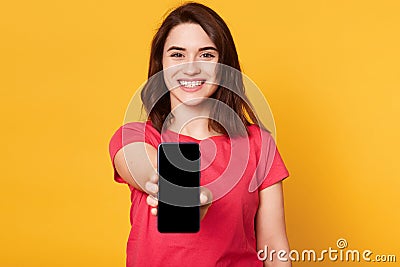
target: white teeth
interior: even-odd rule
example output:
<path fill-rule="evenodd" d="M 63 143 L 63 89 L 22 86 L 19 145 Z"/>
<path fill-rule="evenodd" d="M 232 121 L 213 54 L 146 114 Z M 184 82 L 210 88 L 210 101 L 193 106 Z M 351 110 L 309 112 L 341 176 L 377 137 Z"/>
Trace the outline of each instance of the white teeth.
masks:
<path fill-rule="evenodd" d="M 188 81 L 180 80 L 179 83 L 183 86 L 189 88 L 191 88 L 202 85 L 205 82 L 203 81 Z"/>

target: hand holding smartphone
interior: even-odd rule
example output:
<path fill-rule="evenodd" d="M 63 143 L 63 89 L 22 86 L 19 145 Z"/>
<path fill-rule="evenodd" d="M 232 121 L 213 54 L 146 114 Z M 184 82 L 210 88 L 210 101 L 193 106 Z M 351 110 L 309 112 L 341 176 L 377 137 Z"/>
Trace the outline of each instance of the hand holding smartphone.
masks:
<path fill-rule="evenodd" d="M 158 147 L 158 172 L 159 176 L 158 209 L 157 223 L 158 231 L 162 233 L 194 233 L 200 231 L 200 153 L 199 144 L 195 143 L 161 143 Z"/>

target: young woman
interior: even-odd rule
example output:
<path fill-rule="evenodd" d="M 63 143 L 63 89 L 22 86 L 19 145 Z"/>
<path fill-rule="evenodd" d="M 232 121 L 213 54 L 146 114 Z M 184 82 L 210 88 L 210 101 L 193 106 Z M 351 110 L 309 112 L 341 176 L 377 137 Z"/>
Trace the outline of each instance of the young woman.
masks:
<path fill-rule="evenodd" d="M 114 169 L 115 181 L 129 184 L 132 203 L 130 217 L 132 226 L 127 245 L 127 266 L 288 266 L 292 266 L 288 257 L 289 248 L 285 227 L 282 184 L 288 173 L 270 134 L 257 122 L 257 118 L 245 94 L 237 53 L 230 31 L 220 16 L 208 7 L 197 3 L 187 3 L 173 10 L 165 19 L 153 38 L 148 75 L 149 79 L 141 93 L 142 101 L 148 116 L 148 122 L 130 122 L 120 127 L 112 137 L 110 143 L 110 154 Z M 158 232 L 156 219 L 158 201 L 155 197 L 158 191 L 157 160 L 157 145 L 166 141 L 196 142 L 200 144 L 201 156 L 201 189 L 200 200 L 201 224 L 199 233 L 163 234 Z M 282 250 L 287 253 L 280 256 L 289 260 L 279 260 L 276 256 L 272 260 L 262 261 L 258 252 L 267 248 L 269 253 Z"/>

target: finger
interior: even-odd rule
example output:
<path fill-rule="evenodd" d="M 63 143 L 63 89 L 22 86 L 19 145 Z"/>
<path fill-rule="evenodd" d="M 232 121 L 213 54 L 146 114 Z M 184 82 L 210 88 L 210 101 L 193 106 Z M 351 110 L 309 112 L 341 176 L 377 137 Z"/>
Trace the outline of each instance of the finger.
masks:
<path fill-rule="evenodd" d="M 208 198 L 206 194 L 205 193 L 201 193 L 200 196 L 200 204 L 203 205 L 207 203 Z"/>
<path fill-rule="evenodd" d="M 154 195 L 156 195 L 158 192 L 158 185 L 149 181 L 147 183 L 146 181 L 145 188 L 149 193 L 150 193 Z"/>
<path fill-rule="evenodd" d="M 213 198 L 212 195 L 211 191 L 207 188 L 205 187 L 201 187 L 200 190 L 200 205 L 207 205 L 211 204 Z"/>
<path fill-rule="evenodd" d="M 155 173 L 150 177 L 150 181 L 155 184 L 157 184 L 159 179 L 159 177 L 157 173 Z"/>
<path fill-rule="evenodd" d="M 155 216 L 157 216 L 157 208 L 151 208 L 151 214 Z"/>
<path fill-rule="evenodd" d="M 148 195 L 146 199 L 147 204 L 152 207 L 157 207 L 158 205 L 158 200 L 154 197 L 152 195 Z"/>

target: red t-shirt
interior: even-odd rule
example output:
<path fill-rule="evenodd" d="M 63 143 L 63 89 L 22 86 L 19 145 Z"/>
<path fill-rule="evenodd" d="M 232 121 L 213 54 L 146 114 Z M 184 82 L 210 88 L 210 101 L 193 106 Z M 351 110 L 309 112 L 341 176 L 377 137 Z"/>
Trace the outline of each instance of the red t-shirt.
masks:
<path fill-rule="evenodd" d="M 117 152 L 125 145 L 135 142 L 145 142 L 157 148 L 159 142 L 195 142 L 200 143 L 201 157 L 201 177 L 200 184 L 210 189 L 213 194 L 214 200 L 207 213 L 200 225 L 200 231 L 196 233 L 171 233 L 165 234 L 157 232 L 157 218 L 152 215 L 146 201 L 147 194 L 130 186 L 131 192 L 131 200 L 130 221 L 132 226 L 127 244 L 127 267 L 140 266 L 189 266 L 194 267 L 229 266 L 252 267 L 264 265 L 257 257 L 255 225 L 255 217 L 259 202 L 259 191 L 287 177 L 288 172 L 275 146 L 275 142 L 269 133 L 255 125 L 248 126 L 249 136 L 245 137 L 230 138 L 226 136 L 214 136 L 203 140 L 199 140 L 167 130 L 161 134 L 149 123 L 133 122 L 121 126 L 111 138 L 109 149 L 112 163 Z M 126 183 L 119 175 L 114 167 L 114 177 L 117 182 Z"/>

